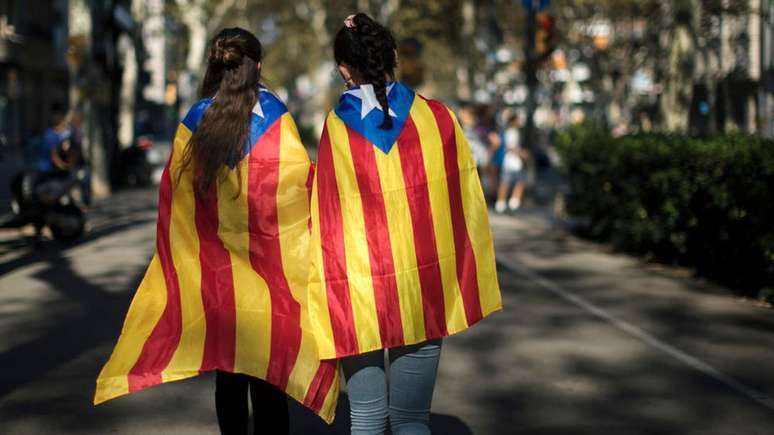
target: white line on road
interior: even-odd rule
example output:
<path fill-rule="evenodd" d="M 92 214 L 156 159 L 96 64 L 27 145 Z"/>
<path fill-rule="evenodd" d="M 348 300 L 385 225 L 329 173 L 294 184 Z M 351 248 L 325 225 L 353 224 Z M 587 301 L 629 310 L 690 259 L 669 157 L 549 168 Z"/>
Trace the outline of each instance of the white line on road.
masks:
<path fill-rule="evenodd" d="M 761 392 L 742 383 L 704 362 L 659 339 L 636 326 L 615 316 L 609 312 L 586 299 L 537 274 L 515 261 L 498 255 L 497 259 L 499 263 L 511 270 L 528 278 L 543 288 L 590 313 L 595 316 L 608 322 L 620 330 L 638 339 L 652 347 L 665 353 L 692 368 L 712 378 L 744 396 L 769 409 L 774 411 L 774 399 Z"/>

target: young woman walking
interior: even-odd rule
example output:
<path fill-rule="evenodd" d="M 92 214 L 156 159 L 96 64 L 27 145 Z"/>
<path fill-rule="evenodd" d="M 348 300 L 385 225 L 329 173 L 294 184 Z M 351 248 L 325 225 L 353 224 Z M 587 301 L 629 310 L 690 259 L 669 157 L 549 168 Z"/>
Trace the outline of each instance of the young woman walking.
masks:
<path fill-rule="evenodd" d="M 285 105 L 260 84 L 262 47 L 257 38 L 245 29 L 223 29 L 212 41 L 199 102 L 192 107 L 178 128 L 171 156 L 161 181 L 155 254 L 132 303 L 115 350 L 97 380 L 96 403 L 164 382 L 187 378 L 216 369 L 216 411 L 222 433 L 245 435 L 248 427 L 248 388 L 252 402 L 255 434 L 281 434 L 289 432 L 286 393 L 331 422 L 338 391 L 336 362 L 320 360 L 305 308 L 309 215 L 308 186 L 312 166 Z"/>
<path fill-rule="evenodd" d="M 431 403 L 443 337 L 461 331 L 502 307 L 486 206 L 475 164 L 462 131 L 453 114 L 442 103 L 422 97 L 402 83 L 395 81 L 396 43 L 388 30 L 363 13 L 348 17 L 335 37 L 334 57 L 347 89 L 327 118 L 320 143 L 316 173 L 312 193 L 312 215 L 311 268 L 309 290 L 311 320 L 322 359 L 341 358 L 347 383 L 353 434 L 384 434 L 388 423 L 394 435 L 427 434 Z M 384 349 L 389 349 L 389 373 L 385 371 Z"/>

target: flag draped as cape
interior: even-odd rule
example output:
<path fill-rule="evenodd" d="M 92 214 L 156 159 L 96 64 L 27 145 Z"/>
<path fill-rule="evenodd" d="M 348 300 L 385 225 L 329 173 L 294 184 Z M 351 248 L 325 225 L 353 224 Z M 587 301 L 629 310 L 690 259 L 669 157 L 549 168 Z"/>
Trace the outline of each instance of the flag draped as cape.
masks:
<path fill-rule="evenodd" d="M 462 331 L 502 307 L 487 209 L 476 168 L 469 147 L 453 114 L 441 103 L 423 98 L 401 83 L 395 82 L 388 87 L 389 114 L 393 119 L 392 130 L 379 129 L 384 114 L 369 84 L 347 91 L 327 118 L 321 140 L 312 194 L 312 219 L 311 266 L 309 290 L 311 320 L 322 359 L 342 357 L 380 349 L 412 344 Z"/>
<path fill-rule="evenodd" d="M 339 388 L 337 365 L 334 361 L 320 361 L 306 308 L 306 283 L 308 271 L 310 161 L 301 143 L 293 120 L 283 103 L 263 88 L 251 115 L 251 131 L 240 162 L 241 178 L 235 170 L 226 170 L 226 178 L 217 183 L 209 196 L 197 194 L 192 178 L 192 169 L 179 172 L 184 149 L 212 99 L 202 100 L 193 107 L 178 128 L 171 156 L 161 180 L 155 253 L 129 309 L 121 335 L 110 358 L 97 379 L 95 404 L 161 383 L 187 378 L 215 369 L 246 374 L 269 381 L 329 422 L 333 419 Z"/>

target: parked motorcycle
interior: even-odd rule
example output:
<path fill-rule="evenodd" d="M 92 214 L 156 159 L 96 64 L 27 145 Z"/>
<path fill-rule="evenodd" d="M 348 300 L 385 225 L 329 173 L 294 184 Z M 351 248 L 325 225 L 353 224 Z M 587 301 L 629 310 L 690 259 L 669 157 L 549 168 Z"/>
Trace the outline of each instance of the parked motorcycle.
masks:
<path fill-rule="evenodd" d="M 36 236 L 40 236 L 43 228 L 48 226 L 55 240 L 65 243 L 71 243 L 81 237 L 85 229 L 85 216 L 82 210 L 76 203 L 72 193 L 78 184 L 78 174 L 69 172 L 44 175 L 32 172 L 23 172 L 15 177 L 11 182 L 12 197 L 12 215 L 4 217 L 0 223 L 0 228 L 20 228 L 30 224 L 35 226 Z"/>
<path fill-rule="evenodd" d="M 152 136 L 148 135 L 138 136 L 131 146 L 121 151 L 119 170 L 119 179 L 122 184 L 129 187 L 142 187 L 151 185 L 153 166 L 150 158 L 153 152 L 154 142 Z"/>

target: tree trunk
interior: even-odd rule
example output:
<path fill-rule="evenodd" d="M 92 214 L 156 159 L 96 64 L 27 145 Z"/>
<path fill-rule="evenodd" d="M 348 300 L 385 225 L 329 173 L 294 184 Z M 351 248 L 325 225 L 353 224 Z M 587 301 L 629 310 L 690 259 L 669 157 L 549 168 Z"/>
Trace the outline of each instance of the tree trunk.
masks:
<path fill-rule="evenodd" d="M 218 2 L 213 13 L 209 15 L 206 9 L 207 0 L 175 0 L 182 12 L 181 20 L 188 31 L 188 51 L 185 64 L 185 69 L 180 75 L 178 83 L 178 92 L 180 103 L 181 119 L 198 98 L 198 90 L 206 65 L 206 51 L 209 38 L 218 30 L 226 16 L 235 6 L 237 0 L 222 0 Z M 243 11 L 246 6 L 244 1 L 239 6 Z"/>
<path fill-rule="evenodd" d="M 664 90 L 661 97 L 661 110 L 664 127 L 668 130 L 686 130 L 688 126 L 688 115 L 690 111 L 691 92 L 693 83 L 694 47 L 690 35 L 691 30 L 684 25 L 677 25 L 673 31 L 668 50 L 668 56 L 667 73 L 664 84 Z"/>
<path fill-rule="evenodd" d="M 311 124 L 315 130 L 315 136 L 320 137 L 326 116 L 326 108 L 328 104 L 327 97 L 331 69 L 335 67 L 332 63 L 324 62 L 318 65 L 313 65 L 306 71 L 312 83 L 312 87 L 315 91 L 304 106 L 306 113 L 312 115 L 306 118 L 311 120 Z M 320 0 L 307 1 L 308 6 L 305 10 L 296 6 L 296 14 L 301 18 L 309 22 L 313 33 L 317 36 L 318 47 L 323 53 L 330 49 L 332 36 L 326 25 L 328 14 L 324 2 Z"/>
<path fill-rule="evenodd" d="M 70 42 L 79 41 L 81 52 L 70 63 L 70 107 L 81 113 L 83 134 L 82 141 L 82 148 L 84 157 L 91 167 L 91 189 L 93 198 L 102 198 L 110 195 L 109 168 L 109 162 L 105 147 L 104 138 L 94 100 L 94 93 L 89 91 L 97 86 L 101 76 L 94 65 L 91 53 L 91 47 L 93 20 L 91 8 L 87 0 L 70 0 L 68 7 L 69 38 Z"/>
<path fill-rule="evenodd" d="M 472 61 L 474 48 L 473 43 L 475 34 L 476 22 L 476 5 L 474 1 L 470 0 L 466 0 L 462 5 L 462 16 L 463 22 L 460 39 L 463 50 L 463 56 L 459 59 L 457 69 L 458 87 L 458 91 L 457 95 L 460 100 L 472 100 L 474 96 L 474 79 L 475 69 Z"/>
<path fill-rule="evenodd" d="M 762 14 L 766 19 L 761 21 L 761 29 L 762 35 L 761 48 L 762 84 L 767 84 L 770 79 L 768 75 L 774 73 L 774 1 L 770 0 L 766 0 L 761 4 Z M 761 118 L 763 122 L 762 130 L 762 134 L 769 138 L 774 138 L 774 97 L 771 90 L 767 89 L 767 85 L 763 85 L 759 87 L 759 106 L 761 109 Z"/>
<path fill-rule="evenodd" d="M 176 0 L 182 12 L 181 20 L 188 30 L 188 51 L 185 64 L 185 70 L 181 72 L 178 83 L 181 115 L 181 119 L 197 99 L 197 90 L 201 76 L 201 72 L 204 67 L 205 55 L 207 40 L 207 17 L 204 10 L 204 2 L 195 0 Z"/>
<path fill-rule="evenodd" d="M 122 77 L 119 103 L 118 126 L 118 140 L 120 148 L 124 149 L 130 146 L 133 142 L 135 133 L 134 131 L 138 73 L 138 65 L 136 55 L 136 49 L 130 37 L 126 35 L 122 35 L 118 44 L 120 56 L 123 58 L 123 72 Z"/>

